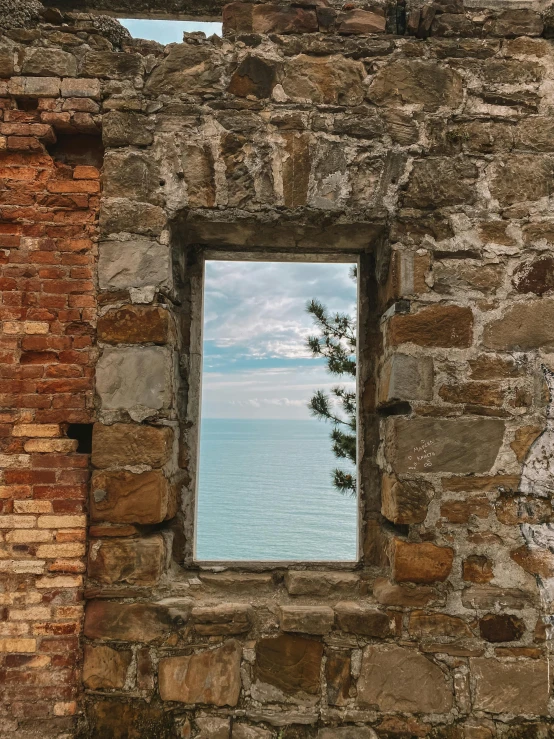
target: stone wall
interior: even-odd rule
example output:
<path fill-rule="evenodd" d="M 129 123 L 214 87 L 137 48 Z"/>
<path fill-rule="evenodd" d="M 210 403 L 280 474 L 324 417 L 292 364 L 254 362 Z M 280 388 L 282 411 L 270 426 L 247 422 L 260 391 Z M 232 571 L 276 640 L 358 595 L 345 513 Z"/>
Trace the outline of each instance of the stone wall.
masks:
<path fill-rule="evenodd" d="M 549 393 L 554 367 L 554 224 L 553 47 L 550 11 L 473 9 L 448 0 L 430 5 L 332 6 L 320 1 L 289 6 L 233 3 L 224 10 L 225 39 L 190 36 L 170 47 L 127 39 L 117 26 L 85 15 L 44 11 L 34 27 L 8 29 L 0 45 L 5 147 L 2 153 L 3 276 L 3 389 L 17 396 L 4 417 L 2 501 L 6 512 L 1 568 L 18 573 L 6 581 L 2 648 L 6 650 L 0 674 L 6 700 L 3 733 L 8 736 L 168 737 L 228 739 L 361 739 L 416 737 L 435 739 L 540 739 L 552 735 L 548 631 L 553 572 Z M 356 567 L 200 567 L 192 557 L 203 256 L 232 253 L 317 257 L 321 252 L 359 254 L 362 310 L 360 357 L 362 557 Z M 64 655 L 51 656 L 55 637 L 77 632 L 82 489 L 87 460 L 64 435 L 65 424 L 90 421 L 91 366 L 96 355 L 94 424 L 82 674 L 65 665 L 80 656 L 76 642 L 62 641 Z M 105 149 L 97 258 L 93 245 L 98 179 L 87 156 L 100 157 L 96 128 L 100 125 Z M 33 358 L 15 371 L 14 351 Z M 39 296 L 63 295 L 42 305 Z"/>

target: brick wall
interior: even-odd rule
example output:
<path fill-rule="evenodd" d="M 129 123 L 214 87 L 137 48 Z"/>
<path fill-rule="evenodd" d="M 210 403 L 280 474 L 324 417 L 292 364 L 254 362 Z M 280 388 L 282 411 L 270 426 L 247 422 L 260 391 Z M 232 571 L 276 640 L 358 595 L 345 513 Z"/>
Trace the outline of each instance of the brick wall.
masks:
<path fill-rule="evenodd" d="M 89 455 L 77 452 L 78 440 L 67 437 L 68 424 L 90 424 L 93 419 L 94 332 L 96 309 L 94 273 L 99 174 L 97 167 L 52 158 L 45 145 L 60 153 L 53 126 L 44 122 L 61 115 L 70 120 L 70 112 L 56 113 L 56 102 L 45 97 L 35 101 L 36 110 L 20 110 L 15 99 L 0 99 L 0 446 L 0 736 L 13 736 L 16 730 L 31 730 L 36 719 L 39 733 L 44 719 L 52 718 L 51 726 L 62 731 L 76 711 L 78 690 L 79 637 L 83 613 L 83 584 Z"/>

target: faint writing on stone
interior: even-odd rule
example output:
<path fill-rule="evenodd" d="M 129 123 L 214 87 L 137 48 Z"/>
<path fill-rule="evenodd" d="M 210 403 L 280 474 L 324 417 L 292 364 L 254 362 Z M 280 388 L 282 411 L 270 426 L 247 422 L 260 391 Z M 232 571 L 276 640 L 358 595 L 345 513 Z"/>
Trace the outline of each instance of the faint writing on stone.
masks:
<path fill-rule="evenodd" d="M 407 458 L 409 464 L 408 471 L 417 471 L 422 467 L 429 470 L 432 466 L 432 457 L 436 457 L 436 453 L 431 448 L 436 442 L 433 440 L 422 440 L 419 445 L 414 446 Z"/>

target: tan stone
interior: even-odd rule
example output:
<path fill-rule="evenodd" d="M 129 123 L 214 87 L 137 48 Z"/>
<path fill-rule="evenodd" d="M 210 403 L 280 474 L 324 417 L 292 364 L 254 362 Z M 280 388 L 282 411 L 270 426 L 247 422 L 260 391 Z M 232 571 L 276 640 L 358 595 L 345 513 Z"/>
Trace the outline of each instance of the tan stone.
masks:
<path fill-rule="evenodd" d="M 163 537 L 159 534 L 151 537 L 127 539 L 111 539 L 97 541 L 91 540 L 89 545 L 88 572 L 89 577 L 99 582 L 108 584 L 123 583 L 138 585 L 152 585 L 156 584 L 163 571 L 165 556 L 165 546 Z"/>
<path fill-rule="evenodd" d="M 520 495 L 506 494 L 498 498 L 495 505 L 496 515 L 499 521 L 506 525 L 517 525 L 525 523 L 531 524 L 548 522 L 552 520 L 553 514 L 552 505 L 550 500 L 545 498 L 538 498 L 532 495 Z"/>
<path fill-rule="evenodd" d="M 159 665 L 159 689 L 162 700 L 183 702 L 189 704 L 203 704 L 221 706 L 235 706 L 238 701 L 241 687 L 240 666 L 242 650 L 240 644 L 234 640 L 230 640 L 222 646 L 212 650 L 207 650 L 188 656 L 163 658 Z"/>
<path fill-rule="evenodd" d="M 161 606 L 139 603 L 120 603 L 96 600 L 88 602 L 85 614 L 84 633 L 88 638 L 115 641 L 125 641 L 152 642 L 167 636 L 171 628 L 171 621 L 167 609 Z"/>
<path fill-rule="evenodd" d="M 470 555 L 463 563 L 462 575 L 465 582 L 470 582 L 484 584 L 489 582 L 494 578 L 493 564 L 485 555 Z"/>
<path fill-rule="evenodd" d="M 476 197 L 475 183 L 478 173 L 474 164 L 470 161 L 442 157 L 416 160 L 412 170 L 404 198 L 404 206 L 410 208 L 434 208 L 473 203 Z"/>
<path fill-rule="evenodd" d="M 534 575 L 538 575 L 543 579 L 548 579 L 554 577 L 554 554 L 549 549 L 543 548 L 532 548 L 524 545 L 510 553 L 510 558 L 526 571 Z"/>
<path fill-rule="evenodd" d="M 450 419 L 436 419 L 428 417 L 410 419 L 406 418 L 397 418 L 391 421 L 388 428 L 387 456 L 396 473 L 419 472 L 435 472 L 482 473 L 488 472 L 494 464 L 503 439 L 505 425 L 502 420 L 497 419 L 473 417 Z"/>
<path fill-rule="evenodd" d="M 282 174 L 283 180 L 283 194 L 285 206 L 291 208 L 305 206 L 307 202 L 312 160 L 310 149 L 311 140 L 309 135 L 293 131 L 285 131 L 281 134 L 285 142 L 285 149 L 287 156 L 284 161 Z"/>
<path fill-rule="evenodd" d="M 327 690 L 327 698 L 330 705 L 336 705 L 341 706 L 347 703 L 352 680 L 351 677 L 351 662 L 349 652 L 341 652 L 333 650 L 327 654 L 325 666 L 325 671 Z"/>
<path fill-rule="evenodd" d="M 126 471 L 93 473 L 92 482 L 90 514 L 93 521 L 108 521 L 114 523 L 135 523 L 148 524 L 159 523 L 175 514 L 175 499 L 169 483 L 160 471 L 153 471 L 136 474 Z"/>
<path fill-rule="evenodd" d="M 281 629 L 286 632 L 292 632 L 316 635 L 322 635 L 327 633 L 333 628 L 335 616 L 332 608 L 325 606 L 281 606 L 280 611 L 280 619 Z"/>
<path fill-rule="evenodd" d="M 380 8 L 374 11 L 357 9 L 351 10 L 339 16 L 338 21 L 338 32 L 341 34 L 369 34 L 385 32 L 386 21 L 385 14 Z"/>
<path fill-rule="evenodd" d="M 482 519 L 487 518 L 491 512 L 491 505 L 488 499 L 482 496 L 461 500 L 447 501 L 442 504 L 440 510 L 441 517 L 452 523 L 469 523 L 470 517 L 475 516 Z"/>
<path fill-rule="evenodd" d="M 196 739 L 230 739 L 231 734 L 230 719 L 228 718 L 208 717 L 196 718 L 196 723 L 200 733 L 196 735 Z"/>
<path fill-rule="evenodd" d="M 392 106 L 415 104 L 420 104 L 427 110 L 435 110 L 441 106 L 457 107 L 462 101 L 462 78 L 455 72 L 442 65 L 429 61 L 405 59 L 391 63 L 379 70 L 370 86 L 368 96 L 371 101 L 381 105 Z"/>
<path fill-rule="evenodd" d="M 169 312 L 157 306 L 147 306 L 127 305 L 109 311 L 100 317 L 97 325 L 98 339 L 111 344 L 126 343 L 134 344 L 141 343 L 153 343 L 162 344 L 168 342 L 169 330 Z"/>
<path fill-rule="evenodd" d="M 554 348 L 554 300 L 546 299 L 528 301 L 510 306 L 506 309 L 502 317 L 492 321 L 485 326 L 483 337 L 483 344 L 491 349 L 525 351 L 540 348 L 547 350 Z"/>
<path fill-rule="evenodd" d="M 281 6 L 277 4 L 264 3 L 259 5 L 255 5 L 252 11 L 252 32 L 260 34 L 275 33 L 279 34 L 296 33 L 312 33 L 318 30 L 317 16 L 314 9 L 289 6 Z"/>
<path fill-rule="evenodd" d="M 531 447 L 534 442 L 544 429 L 541 427 L 533 425 L 521 427 L 516 430 L 514 440 L 510 445 L 516 456 L 518 462 L 523 462 L 527 455 Z"/>
<path fill-rule="evenodd" d="M 394 579 L 399 582 L 429 583 L 446 580 L 451 572 L 454 554 L 451 548 L 437 546 L 429 542 L 421 543 L 409 543 L 396 538 L 394 541 L 393 568 Z"/>
<path fill-rule="evenodd" d="M 203 635 L 227 635 L 243 633 L 249 631 L 251 627 L 252 615 L 252 609 L 250 605 L 238 603 L 226 603 L 215 606 L 209 607 L 198 606 L 193 608 L 191 613 L 195 626 L 196 632 Z"/>
<path fill-rule="evenodd" d="M 451 689 L 441 668 L 416 651 L 392 645 L 382 646 L 369 646 L 364 649 L 360 677 L 358 681 L 358 699 L 361 704 L 370 706 L 375 705 L 382 711 L 414 713 L 447 713 L 451 709 L 453 701 Z"/>
<path fill-rule="evenodd" d="M 93 427 L 92 455 L 91 460 L 93 465 L 98 468 L 105 468 L 143 464 L 159 468 L 167 462 L 172 451 L 173 433 L 172 428 L 130 424 L 124 424 L 118 423 L 108 426 L 98 423 Z"/>
<path fill-rule="evenodd" d="M 388 331 L 388 338 L 391 345 L 398 345 L 404 343 L 413 343 L 420 346 L 435 347 L 454 347 L 463 348 L 471 345 L 473 333 L 473 315 L 471 309 L 465 307 L 437 305 L 425 308 L 414 314 L 406 314 L 394 315 L 389 322 Z"/>
<path fill-rule="evenodd" d="M 547 663 L 543 660 L 537 660 L 506 662 L 496 659 L 475 658 L 470 661 L 470 669 L 474 682 L 474 709 L 496 714 L 503 713 L 515 715 L 548 715 L 549 675 Z"/>
<path fill-rule="evenodd" d="M 320 682 L 320 671 L 323 653 L 323 647 L 320 642 L 297 636 L 282 635 L 275 638 L 263 638 L 258 641 L 256 647 L 256 656 L 255 675 L 258 680 L 274 686 L 287 693 L 293 693 L 301 691 L 311 694 L 318 694 Z"/>
<path fill-rule="evenodd" d="M 163 57 L 148 79 L 144 89 L 147 94 L 195 94 L 212 93 L 220 90 L 222 85 L 221 80 L 224 65 L 219 64 L 219 56 L 213 49 L 203 45 L 181 44 L 175 44 L 169 47 L 169 53 Z"/>
<path fill-rule="evenodd" d="M 345 632 L 368 636 L 375 638 L 385 638 L 391 635 L 391 620 L 388 615 L 369 606 L 356 602 L 341 601 L 335 606 L 335 610 L 337 618 L 338 627 Z"/>
<path fill-rule="evenodd" d="M 94 646 L 86 644 L 84 650 L 83 681 L 86 687 L 94 690 L 111 689 L 120 689 L 124 687 L 128 670 L 132 657 L 132 652 L 128 650 L 119 651 L 107 646 Z"/>
<path fill-rule="evenodd" d="M 488 610 L 503 609 L 507 609 L 519 610 L 525 608 L 532 600 L 529 594 L 516 588 L 502 588 L 491 585 L 471 586 L 462 592 L 462 603 L 466 608 Z"/>
<path fill-rule="evenodd" d="M 409 631 L 412 636 L 420 637 L 435 636 L 461 638 L 471 638 L 473 634 L 467 623 L 460 618 L 446 614 L 440 613 L 427 613 L 423 611 L 414 611 L 410 614 L 409 625 Z"/>
<path fill-rule="evenodd" d="M 289 594 L 294 595 L 312 596 L 325 597 L 337 594 L 349 592 L 356 592 L 359 584 L 359 575 L 353 572 L 341 572 L 303 571 L 288 570 L 285 575 L 285 585 Z"/>
<path fill-rule="evenodd" d="M 458 477 L 442 478 L 441 482 L 444 491 L 455 492 L 469 492 L 473 493 L 478 492 L 496 492 L 508 489 L 508 490 L 517 489 L 519 482 L 519 476 L 513 475 L 495 475 L 489 476 L 485 475 L 477 477 L 473 475 L 466 475 Z"/>
<path fill-rule="evenodd" d="M 384 578 L 377 578 L 374 583 L 373 590 L 373 594 L 377 601 L 383 605 L 394 606 L 422 607 L 427 605 L 436 599 L 436 592 L 430 587 L 420 587 L 395 584 Z"/>
<path fill-rule="evenodd" d="M 426 518 L 428 504 L 433 492 L 432 486 L 424 480 L 399 480 L 393 476 L 383 475 L 381 497 L 382 502 L 381 511 L 386 518 L 396 524 L 422 523 Z"/>
<path fill-rule="evenodd" d="M 524 201 L 535 201 L 543 197 L 549 196 L 552 192 L 553 180 L 552 164 L 546 157 L 529 155 L 512 155 L 492 164 L 490 170 L 490 189 L 492 197 L 498 200 L 501 206 L 505 206 Z"/>
<path fill-rule="evenodd" d="M 462 404 L 463 403 L 490 406 L 498 406 L 502 405 L 504 398 L 504 394 L 501 388 L 492 383 L 482 382 L 466 382 L 448 385 L 443 385 L 439 390 L 439 396 L 448 403 Z"/>
<path fill-rule="evenodd" d="M 240 723 L 236 723 L 234 720 L 233 725 L 233 739 L 273 739 L 273 733 L 267 730 L 258 727 L 250 726 Z"/>
<path fill-rule="evenodd" d="M 365 71 L 362 63 L 341 56 L 315 57 L 299 54 L 286 62 L 283 73 L 282 86 L 285 93 L 295 102 L 302 102 L 306 100 L 316 104 L 358 105 L 362 103 L 364 95 L 362 82 L 365 76 Z"/>

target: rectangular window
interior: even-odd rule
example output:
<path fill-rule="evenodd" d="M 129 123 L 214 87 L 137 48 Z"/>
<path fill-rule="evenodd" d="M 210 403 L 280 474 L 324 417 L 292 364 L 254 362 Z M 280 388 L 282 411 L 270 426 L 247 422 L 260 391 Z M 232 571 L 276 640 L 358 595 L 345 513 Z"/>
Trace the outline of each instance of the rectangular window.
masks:
<path fill-rule="evenodd" d="M 357 270 L 353 263 L 242 261 L 212 260 L 205 261 L 204 292 L 202 394 L 196 508 L 195 560 L 203 562 L 246 561 L 270 562 L 311 561 L 356 562 L 358 538 L 358 496 L 356 488 L 356 397 Z"/>

